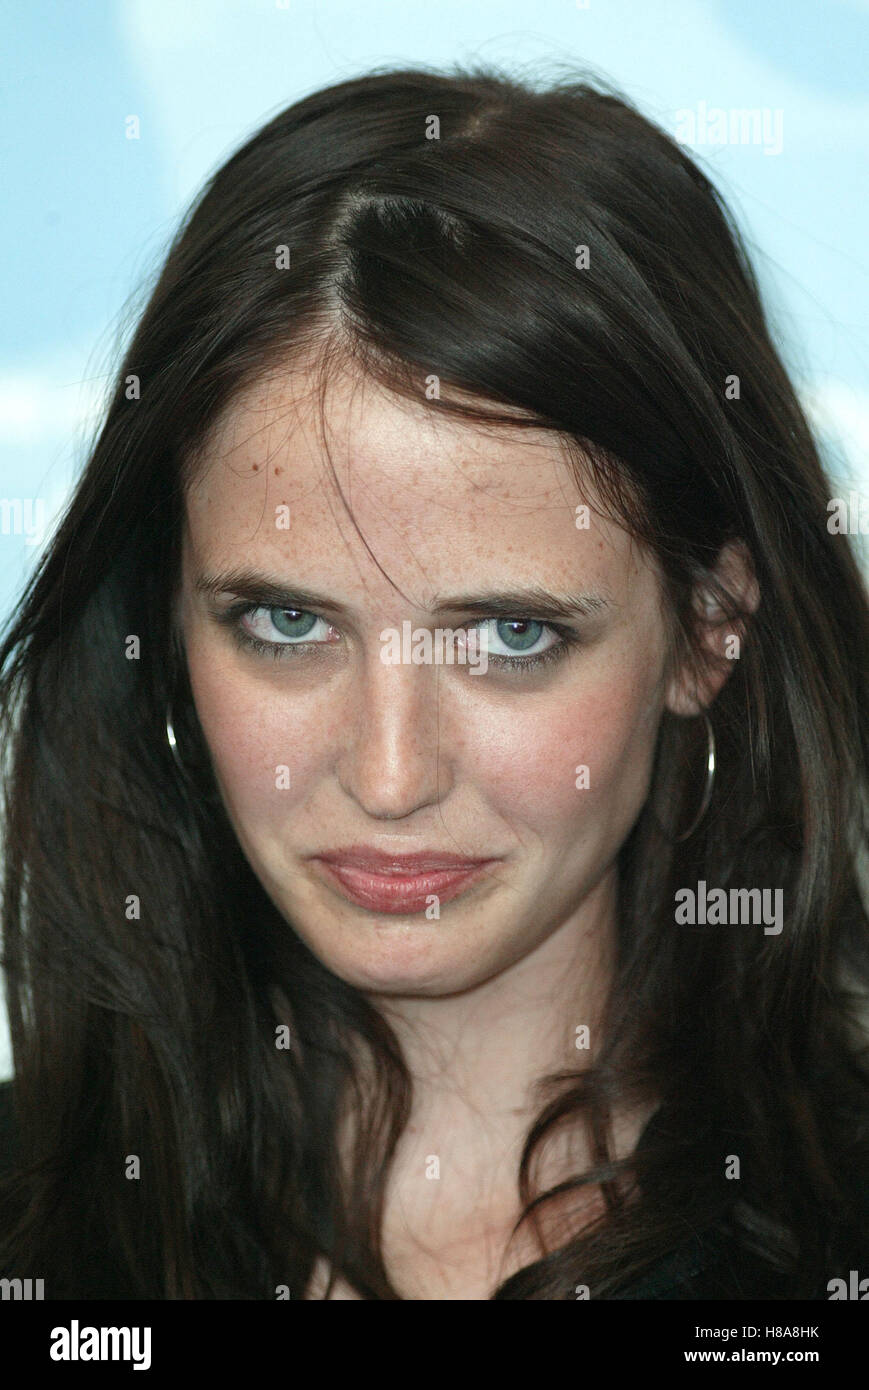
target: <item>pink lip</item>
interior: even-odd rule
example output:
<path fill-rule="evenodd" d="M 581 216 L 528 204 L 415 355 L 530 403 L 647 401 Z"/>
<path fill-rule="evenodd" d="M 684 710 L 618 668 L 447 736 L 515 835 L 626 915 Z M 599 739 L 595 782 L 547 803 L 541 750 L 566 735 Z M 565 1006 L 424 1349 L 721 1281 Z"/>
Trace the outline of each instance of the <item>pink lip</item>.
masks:
<path fill-rule="evenodd" d="M 419 912 L 431 905 L 432 897 L 441 905 L 455 898 L 495 860 L 474 860 L 448 854 L 428 853 L 393 855 L 359 846 L 311 857 L 332 885 L 338 887 L 343 895 L 358 905 L 377 912 L 398 914 Z"/>
<path fill-rule="evenodd" d="M 430 870 L 445 870 L 466 869 L 492 861 L 484 857 L 463 856 L 444 852 L 430 851 L 406 853 L 387 852 L 363 845 L 354 845 L 324 853 L 313 856 L 327 862 L 356 867 L 374 873 L 416 874 Z"/>

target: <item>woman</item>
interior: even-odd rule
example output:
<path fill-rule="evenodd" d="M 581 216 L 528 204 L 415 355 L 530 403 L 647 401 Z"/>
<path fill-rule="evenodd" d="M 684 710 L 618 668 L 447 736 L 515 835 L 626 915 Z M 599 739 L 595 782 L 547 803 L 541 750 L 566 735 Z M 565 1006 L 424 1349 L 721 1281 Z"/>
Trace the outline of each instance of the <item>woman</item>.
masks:
<path fill-rule="evenodd" d="M 865 835 L 867 603 L 849 539 L 828 529 L 830 486 L 767 327 L 746 254 L 713 188 L 680 147 L 615 95 L 580 82 L 539 91 L 496 74 L 410 70 L 370 76 L 316 93 L 282 112 L 218 170 L 177 235 L 129 349 L 87 470 L 0 651 L 8 736 L 4 932 L 15 1077 L 8 1103 L 16 1141 L 0 1196 L 3 1273 L 44 1278 L 48 1298 L 820 1298 L 867 1255 L 866 917 L 856 869 Z"/>

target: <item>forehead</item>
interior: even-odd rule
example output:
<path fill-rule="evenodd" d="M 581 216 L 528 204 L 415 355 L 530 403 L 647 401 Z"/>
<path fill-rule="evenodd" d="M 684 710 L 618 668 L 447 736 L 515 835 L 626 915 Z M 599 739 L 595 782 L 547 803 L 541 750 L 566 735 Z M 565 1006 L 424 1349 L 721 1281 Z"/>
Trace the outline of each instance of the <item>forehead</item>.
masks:
<path fill-rule="evenodd" d="M 481 584 L 595 583 L 623 594 L 647 569 L 637 547 L 620 527 L 600 515 L 591 481 L 572 464 L 565 442 L 556 433 L 535 427 L 493 426 L 446 416 L 426 400 L 423 380 L 418 401 L 399 396 L 353 370 L 336 370 L 321 397 L 315 373 L 298 368 L 268 375 L 239 395 L 212 429 L 187 492 L 188 544 L 207 567 L 255 563 L 303 583 L 328 573 L 358 587 L 360 571 L 382 566 L 405 592 L 450 591 L 458 577 L 472 574 Z M 576 507 L 589 505 L 589 526 L 578 526 Z"/>

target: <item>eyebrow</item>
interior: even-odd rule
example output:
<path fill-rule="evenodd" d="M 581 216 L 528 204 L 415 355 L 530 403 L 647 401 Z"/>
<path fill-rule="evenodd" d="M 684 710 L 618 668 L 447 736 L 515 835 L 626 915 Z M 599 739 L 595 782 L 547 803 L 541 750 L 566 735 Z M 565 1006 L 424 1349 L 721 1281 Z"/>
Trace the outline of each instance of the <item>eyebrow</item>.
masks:
<path fill-rule="evenodd" d="M 617 606 L 612 596 L 604 590 L 577 594 L 557 593 L 538 585 L 513 589 L 450 595 L 436 595 L 427 611 L 434 615 L 463 613 L 487 616 L 514 617 L 518 615 L 543 620 L 588 618 Z M 317 610 L 343 617 L 349 609 L 324 595 L 301 586 L 290 587 L 271 576 L 242 566 L 212 575 L 203 574 L 195 582 L 196 592 L 212 598 L 228 593 L 265 607 Z"/>

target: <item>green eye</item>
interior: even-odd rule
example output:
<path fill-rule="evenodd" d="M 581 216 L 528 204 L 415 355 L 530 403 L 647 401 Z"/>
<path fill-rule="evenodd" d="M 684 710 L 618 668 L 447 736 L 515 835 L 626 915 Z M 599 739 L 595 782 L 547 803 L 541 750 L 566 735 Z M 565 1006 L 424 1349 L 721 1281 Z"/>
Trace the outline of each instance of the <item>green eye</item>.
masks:
<path fill-rule="evenodd" d="M 334 629 L 331 624 L 310 611 L 296 608 L 269 606 L 248 602 L 228 609 L 219 617 L 219 621 L 227 625 L 238 645 L 257 654 L 278 659 L 288 656 L 303 656 L 310 648 L 323 646 L 334 642 Z"/>
<path fill-rule="evenodd" d="M 498 639 L 506 644 L 511 651 L 518 653 L 525 652 L 538 642 L 545 631 L 544 624 L 538 621 L 518 618 L 496 621 L 496 631 Z M 493 653 L 490 645 L 489 650 L 489 655 L 498 655 Z"/>
<path fill-rule="evenodd" d="M 269 614 L 270 620 L 278 631 L 287 637 L 302 638 L 308 636 L 318 620 L 315 614 L 295 609 L 272 609 L 265 610 Z"/>

